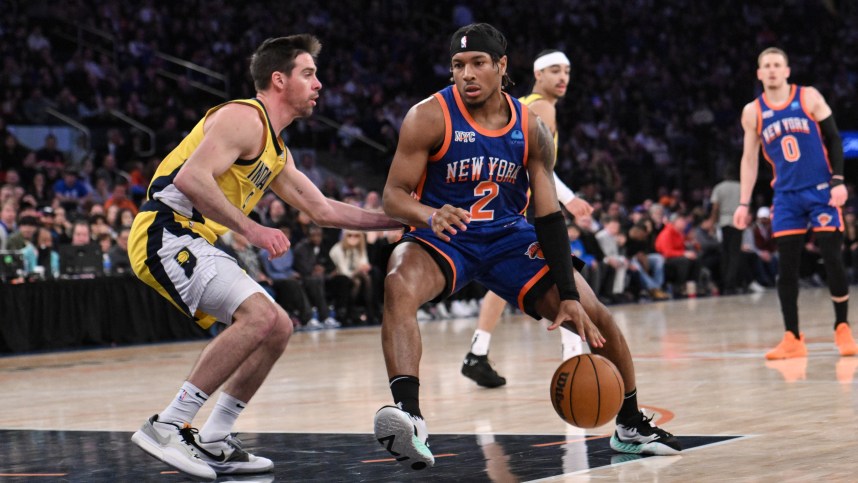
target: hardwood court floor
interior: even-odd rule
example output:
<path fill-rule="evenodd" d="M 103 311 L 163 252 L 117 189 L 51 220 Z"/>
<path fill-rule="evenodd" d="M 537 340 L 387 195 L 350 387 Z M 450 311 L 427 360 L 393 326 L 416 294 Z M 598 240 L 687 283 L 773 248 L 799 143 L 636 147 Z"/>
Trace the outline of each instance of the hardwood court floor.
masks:
<path fill-rule="evenodd" d="M 458 373 L 476 322 L 472 318 L 421 323 L 424 345 L 421 373 L 421 403 L 429 428 L 437 467 L 412 474 L 391 461 L 371 435 L 373 412 L 390 401 L 377 327 L 343 330 L 296 333 L 285 354 L 237 423 L 252 451 L 275 459 L 275 474 L 251 481 L 451 481 L 658 481 L 663 482 L 716 481 L 768 482 L 858 481 L 855 470 L 858 387 L 854 381 L 858 357 L 840 358 L 833 344 L 833 311 L 825 289 L 802 289 L 799 312 L 810 351 L 808 358 L 766 363 L 762 354 L 778 342 L 783 332 L 776 293 L 761 294 L 611 307 L 635 355 L 640 404 L 656 413 L 658 423 L 694 447 L 677 457 L 636 458 L 613 454 L 605 445 L 613 424 L 585 432 L 567 425 L 556 416 L 548 398 L 548 382 L 559 361 L 559 337 L 525 316 L 508 316 L 493 336 L 491 358 L 509 384 L 497 389 L 481 389 Z M 25 481 L 182 481 L 181 477 L 131 444 L 127 438 L 147 417 L 163 408 L 179 387 L 205 342 L 192 342 L 0 358 L 0 477 L 32 473 Z M 204 407 L 196 422 L 201 425 L 209 410 Z"/>

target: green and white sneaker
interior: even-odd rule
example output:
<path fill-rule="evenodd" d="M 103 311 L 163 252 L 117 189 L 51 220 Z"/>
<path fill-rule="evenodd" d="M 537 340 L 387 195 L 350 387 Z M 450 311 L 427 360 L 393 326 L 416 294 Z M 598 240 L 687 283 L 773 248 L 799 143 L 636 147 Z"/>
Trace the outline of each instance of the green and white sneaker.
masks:
<path fill-rule="evenodd" d="M 676 437 L 652 424 L 652 416 L 648 417 L 641 411 L 635 419 L 627 424 L 617 424 L 616 429 L 610 440 L 610 447 L 614 450 L 621 453 L 652 455 L 675 455 L 681 453 L 681 445 Z"/>
<path fill-rule="evenodd" d="M 217 476 L 215 471 L 204 461 L 200 457 L 192 443 L 197 430 L 186 424 L 182 427 L 172 423 L 160 422 L 157 414 L 149 418 L 140 429 L 133 434 L 130 440 L 150 455 L 189 476 L 202 481 L 214 481 Z"/>
<path fill-rule="evenodd" d="M 428 446 L 428 432 L 423 418 L 410 415 L 399 407 L 387 405 L 381 408 L 376 414 L 374 420 L 374 433 L 377 440 L 397 461 L 414 470 L 421 470 L 434 465 L 435 460 Z"/>

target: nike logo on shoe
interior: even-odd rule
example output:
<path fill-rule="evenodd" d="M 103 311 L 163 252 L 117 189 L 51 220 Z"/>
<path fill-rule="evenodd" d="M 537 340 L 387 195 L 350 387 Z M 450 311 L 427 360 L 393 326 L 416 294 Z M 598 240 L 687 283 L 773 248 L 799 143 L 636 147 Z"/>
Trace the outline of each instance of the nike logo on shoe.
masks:
<path fill-rule="evenodd" d="M 194 439 L 191 444 L 200 452 L 207 457 L 216 462 L 220 462 L 221 463 L 226 461 L 227 457 L 222 449 L 220 455 L 216 455 L 208 451 L 202 447 Z"/>

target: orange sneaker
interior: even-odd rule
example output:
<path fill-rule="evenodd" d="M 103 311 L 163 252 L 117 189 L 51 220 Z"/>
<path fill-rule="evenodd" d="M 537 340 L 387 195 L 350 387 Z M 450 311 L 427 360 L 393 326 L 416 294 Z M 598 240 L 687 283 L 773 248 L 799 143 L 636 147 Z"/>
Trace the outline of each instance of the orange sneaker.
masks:
<path fill-rule="evenodd" d="M 835 332 L 835 343 L 839 350 L 840 356 L 854 356 L 858 351 L 858 346 L 853 337 L 851 329 L 848 323 L 841 323 L 837 325 Z"/>
<path fill-rule="evenodd" d="M 804 335 L 800 333 L 800 339 L 797 339 L 791 331 L 786 331 L 782 340 L 774 349 L 765 354 L 766 359 L 771 360 L 805 357 L 807 356 L 807 349 L 804 340 Z"/>

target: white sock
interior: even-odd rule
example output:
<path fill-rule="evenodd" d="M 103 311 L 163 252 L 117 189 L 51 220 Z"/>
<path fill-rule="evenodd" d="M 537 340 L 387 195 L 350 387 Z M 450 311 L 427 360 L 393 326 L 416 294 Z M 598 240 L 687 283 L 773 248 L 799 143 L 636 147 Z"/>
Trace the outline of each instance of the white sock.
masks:
<path fill-rule="evenodd" d="M 561 327 L 560 331 L 561 335 L 562 359 L 565 361 L 573 357 L 583 353 L 583 344 L 580 336 L 572 331 Z"/>
<path fill-rule="evenodd" d="M 236 420 L 242 411 L 246 407 L 246 403 L 235 398 L 225 393 L 221 393 L 217 403 L 206 423 L 200 431 L 200 440 L 207 442 L 222 440 L 231 433 Z"/>
<path fill-rule="evenodd" d="M 477 329 L 474 334 L 473 338 L 470 352 L 475 355 L 480 356 L 487 355 L 489 348 L 491 337 L 491 333 L 484 331 L 480 329 Z"/>
<path fill-rule="evenodd" d="M 193 420 L 199 410 L 210 396 L 186 380 L 174 399 L 159 415 L 159 421 L 164 422 L 184 424 L 185 423 L 190 424 Z"/>

